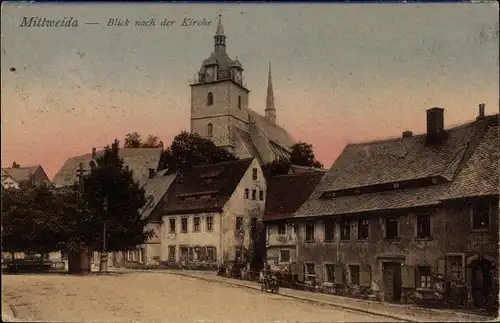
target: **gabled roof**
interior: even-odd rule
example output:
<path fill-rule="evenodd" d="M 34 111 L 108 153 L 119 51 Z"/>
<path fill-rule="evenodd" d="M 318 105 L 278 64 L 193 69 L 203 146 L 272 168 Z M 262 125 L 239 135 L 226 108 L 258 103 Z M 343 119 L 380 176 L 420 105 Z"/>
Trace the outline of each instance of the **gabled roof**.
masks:
<path fill-rule="evenodd" d="M 152 221 L 158 221 L 162 219 L 156 219 L 150 218 L 152 212 L 158 205 L 167 192 L 174 181 L 177 175 L 175 174 L 170 175 L 166 175 L 166 170 L 158 172 L 154 177 L 148 179 L 144 187 L 145 191 L 146 198 L 148 202 L 140 211 L 143 219 L 148 218 Z"/>
<path fill-rule="evenodd" d="M 41 168 L 45 175 L 45 173 L 40 165 L 35 165 L 33 166 L 22 167 L 16 168 L 3 168 L 2 171 L 2 176 L 4 176 L 3 172 L 5 172 L 13 178 L 16 182 L 21 183 L 26 181 L 30 181 L 35 173 Z"/>
<path fill-rule="evenodd" d="M 458 175 L 444 195 L 443 199 L 450 199 L 482 196 L 495 195 L 499 195 L 499 129 L 498 124 L 491 126 L 486 134 L 471 157 L 467 162 L 463 169 Z"/>
<path fill-rule="evenodd" d="M 201 165 L 193 167 L 193 169 L 182 176 L 178 176 L 172 188 L 172 192 L 169 196 L 167 204 L 164 209 L 166 214 L 179 214 L 209 212 L 219 212 L 230 198 L 254 159 L 254 157 L 240 160 L 209 165 Z"/>
<path fill-rule="evenodd" d="M 263 162 L 262 158 L 254 144 L 252 140 L 251 135 L 247 132 L 235 126 L 233 126 L 236 130 L 236 132 L 241 140 L 241 141 L 251 156 L 256 157 L 259 163 L 259 164 L 263 164 Z"/>
<path fill-rule="evenodd" d="M 496 133 L 498 146 L 498 133 L 491 129 L 494 125 L 498 126 L 498 115 L 486 117 L 482 120 L 473 122 L 446 130 L 449 138 L 437 147 L 425 146 L 425 135 L 412 137 L 347 145 L 309 199 L 296 213 L 295 217 L 306 217 L 382 211 L 437 205 L 446 197 L 446 193 L 452 183 L 457 180 L 462 172 L 467 171 L 466 163 L 474 152 L 480 152 L 486 148 L 478 149 L 478 144 L 488 147 L 493 144 L 485 135 L 488 131 L 490 136 Z M 389 183 L 402 183 L 410 181 L 424 180 L 430 182 L 430 178 L 442 178 L 434 185 L 400 189 L 396 188 L 384 191 L 373 190 L 369 193 L 349 194 L 337 194 L 346 189 L 366 189 Z M 328 198 L 319 198 L 326 192 L 335 192 L 336 196 Z M 477 170 L 470 171 L 478 176 Z M 474 164 L 470 164 L 470 169 L 474 169 Z M 487 172 L 480 176 L 489 176 Z"/>
<path fill-rule="evenodd" d="M 162 148 L 119 148 L 119 155 L 133 172 L 134 174 L 134 178 L 138 181 L 140 185 L 144 185 L 149 177 L 149 167 L 157 171 L 162 151 Z M 92 153 L 69 158 L 64 164 L 54 178 L 53 183 L 56 187 L 73 186 L 77 179 L 76 172 L 79 167 L 79 164 L 82 163 L 82 168 L 87 171 L 91 169 L 89 164 L 92 160 Z M 98 156 L 102 155 L 104 151 L 99 151 L 95 153 Z"/>
<path fill-rule="evenodd" d="M 273 126 L 267 121 L 265 117 L 254 111 L 250 109 L 248 109 L 250 117 L 254 120 L 256 124 L 263 132 L 269 141 L 271 141 L 279 145 L 286 150 L 289 151 L 291 146 L 295 144 L 295 140 L 290 136 L 286 130 L 281 127 L 277 125 Z"/>
<path fill-rule="evenodd" d="M 306 201 L 325 174 L 325 172 L 308 172 L 310 173 L 294 174 L 290 174 L 271 177 L 267 179 L 267 192 L 265 209 L 263 221 L 270 221 L 283 219 L 292 217 L 299 207 Z"/>

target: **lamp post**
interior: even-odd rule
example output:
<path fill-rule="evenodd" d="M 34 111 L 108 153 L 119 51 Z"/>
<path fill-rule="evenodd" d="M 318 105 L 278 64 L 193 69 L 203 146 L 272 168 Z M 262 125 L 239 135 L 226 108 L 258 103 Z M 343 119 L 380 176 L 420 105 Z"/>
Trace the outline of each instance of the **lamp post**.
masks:
<path fill-rule="evenodd" d="M 102 273 L 103 272 L 107 272 L 108 255 L 106 249 L 106 217 L 108 209 L 108 204 L 107 197 L 106 197 L 103 202 L 103 235 L 102 248 L 99 271 Z"/>

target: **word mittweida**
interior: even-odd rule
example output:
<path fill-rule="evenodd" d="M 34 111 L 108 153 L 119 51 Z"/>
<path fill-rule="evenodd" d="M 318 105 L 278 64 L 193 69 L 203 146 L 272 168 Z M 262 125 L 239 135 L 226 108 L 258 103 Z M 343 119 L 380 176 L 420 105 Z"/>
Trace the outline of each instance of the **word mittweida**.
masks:
<path fill-rule="evenodd" d="M 19 27 L 79 27 L 79 21 L 71 17 L 64 17 L 61 19 L 56 20 L 52 19 L 48 19 L 45 17 L 39 17 L 35 16 L 29 17 L 23 16 L 21 20 Z"/>

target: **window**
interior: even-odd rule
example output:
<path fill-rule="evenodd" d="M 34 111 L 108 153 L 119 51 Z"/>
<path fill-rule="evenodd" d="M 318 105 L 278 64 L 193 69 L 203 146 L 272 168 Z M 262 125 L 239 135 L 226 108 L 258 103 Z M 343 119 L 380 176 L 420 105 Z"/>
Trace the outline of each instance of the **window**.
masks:
<path fill-rule="evenodd" d="M 324 240 L 327 241 L 333 241 L 335 236 L 335 222 L 332 220 L 328 220 L 324 222 L 325 232 L 325 236 Z"/>
<path fill-rule="evenodd" d="M 180 250 L 180 255 L 182 260 L 187 260 L 188 256 L 188 248 L 186 247 L 181 247 Z"/>
<path fill-rule="evenodd" d="M 393 218 L 387 218 L 386 221 L 386 238 L 389 239 L 393 239 L 397 237 L 398 235 L 398 223 L 397 219 Z"/>
<path fill-rule="evenodd" d="M 176 231 L 176 219 L 174 218 L 170 218 L 169 221 L 169 230 L 171 233 L 175 233 Z"/>
<path fill-rule="evenodd" d="M 349 267 L 351 278 L 351 283 L 354 285 L 359 285 L 360 283 L 360 270 L 359 265 L 349 265 Z"/>
<path fill-rule="evenodd" d="M 208 261 L 215 261 L 216 259 L 216 251 L 215 247 L 207 247 L 206 250 L 206 256 Z"/>
<path fill-rule="evenodd" d="M 431 267 L 429 266 L 418 266 L 417 269 L 417 288 L 421 288 L 430 289 L 431 287 Z"/>
<path fill-rule="evenodd" d="M 252 200 L 256 200 L 256 191 L 254 188 L 252 191 Z"/>
<path fill-rule="evenodd" d="M 208 231 L 212 231 L 213 229 L 213 217 L 211 216 L 207 216 L 206 219 L 206 230 Z"/>
<path fill-rule="evenodd" d="M 186 217 L 181 219 L 181 232 L 186 233 L 188 230 L 188 217 L 187 219 Z"/>
<path fill-rule="evenodd" d="M 256 180 L 257 178 L 257 172 L 258 174 L 257 168 L 253 168 L 252 171 L 252 176 L 253 180 Z"/>
<path fill-rule="evenodd" d="M 325 264 L 325 276 L 326 282 L 333 283 L 335 282 L 335 269 L 334 264 Z"/>
<path fill-rule="evenodd" d="M 194 247 L 193 250 L 193 256 L 194 254 L 193 260 L 201 260 L 201 248 L 199 247 Z"/>
<path fill-rule="evenodd" d="M 306 281 L 310 281 L 314 280 L 316 275 L 315 272 L 315 264 L 313 263 L 305 263 L 304 266 L 305 277 Z"/>
<path fill-rule="evenodd" d="M 283 222 L 279 222 L 278 225 L 278 234 L 282 235 L 286 234 L 286 224 Z"/>
<path fill-rule="evenodd" d="M 238 109 L 241 109 L 242 107 L 242 102 L 240 94 L 238 97 Z"/>
<path fill-rule="evenodd" d="M 369 238 L 369 224 L 368 220 L 364 219 L 358 221 L 358 239 L 363 240 L 365 240 Z"/>
<path fill-rule="evenodd" d="M 488 228 L 489 224 L 489 205 L 487 202 L 483 201 L 476 201 L 473 206 L 473 210 L 472 221 L 473 229 L 477 230 L 484 229 Z"/>
<path fill-rule="evenodd" d="M 315 229 L 314 227 L 314 223 L 307 223 L 306 226 L 306 240 L 307 242 L 311 242 L 314 241 L 314 233 Z"/>
<path fill-rule="evenodd" d="M 348 220 L 343 220 L 341 223 L 341 240 L 350 240 L 350 221 Z"/>
<path fill-rule="evenodd" d="M 430 215 L 426 214 L 422 214 L 424 215 L 418 215 L 417 218 L 417 238 L 426 238 L 431 236 L 430 217 Z"/>
<path fill-rule="evenodd" d="M 264 192 L 265 191 L 261 190 L 259 192 L 259 200 L 262 201 L 264 200 Z"/>
<path fill-rule="evenodd" d="M 189 261 L 193 261 L 193 250 L 194 252 L 193 248 L 189 247 L 191 248 L 188 248 L 188 259 Z"/>
<path fill-rule="evenodd" d="M 463 277 L 463 269 L 462 256 L 449 256 L 449 270 L 450 278 L 455 279 L 462 279 Z"/>
<path fill-rule="evenodd" d="M 256 231 L 257 225 L 257 218 L 253 217 L 251 219 L 251 236 L 253 237 Z"/>
<path fill-rule="evenodd" d="M 207 133 L 208 137 L 213 137 L 213 126 L 210 122 L 207 126 Z"/>
<path fill-rule="evenodd" d="M 237 217 L 236 220 L 236 231 L 240 232 L 243 231 L 243 217 Z"/>
<path fill-rule="evenodd" d="M 235 250 L 235 260 L 237 261 L 242 260 L 242 251 L 241 247 L 236 247 Z"/>
<path fill-rule="evenodd" d="M 200 217 L 194 217 L 193 220 L 193 231 L 196 232 L 200 231 Z"/>
<path fill-rule="evenodd" d="M 290 250 L 286 249 L 282 249 L 281 251 L 280 249 L 280 262 L 282 263 L 286 263 L 290 261 Z"/>
<path fill-rule="evenodd" d="M 175 252 L 176 254 L 176 247 L 174 246 L 169 246 L 168 252 L 168 256 L 170 261 L 175 261 L 176 256 Z"/>
<path fill-rule="evenodd" d="M 245 189 L 245 199 L 249 199 L 249 189 Z"/>
<path fill-rule="evenodd" d="M 207 96 L 207 105 L 213 105 L 213 96 L 212 92 L 209 92 Z"/>

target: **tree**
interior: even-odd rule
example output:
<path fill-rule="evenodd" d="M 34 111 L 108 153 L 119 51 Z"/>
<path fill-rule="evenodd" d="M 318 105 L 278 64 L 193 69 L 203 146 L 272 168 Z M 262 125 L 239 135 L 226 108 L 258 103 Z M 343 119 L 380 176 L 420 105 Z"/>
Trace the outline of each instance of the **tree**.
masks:
<path fill-rule="evenodd" d="M 320 162 L 315 159 L 315 156 L 311 145 L 303 142 L 300 142 L 291 146 L 291 151 L 290 158 L 287 160 L 280 159 L 263 165 L 263 169 L 264 173 L 267 177 L 286 174 L 289 172 L 291 165 L 306 166 L 306 167 L 323 168 L 323 166 Z"/>
<path fill-rule="evenodd" d="M 312 146 L 313 145 L 302 142 L 294 144 L 291 148 L 290 163 L 294 165 L 312 167 L 318 168 L 322 168 L 323 166 L 317 159 L 316 161 Z"/>
<path fill-rule="evenodd" d="M 141 144 L 141 147 L 144 148 L 159 148 L 163 146 L 163 142 L 158 139 L 160 138 L 154 135 L 150 134 L 147 138 L 145 142 Z"/>
<path fill-rule="evenodd" d="M 128 133 L 125 138 L 125 142 L 124 147 L 127 148 L 140 148 L 142 143 L 141 136 L 136 132 L 132 132 L 134 133 Z"/>
<path fill-rule="evenodd" d="M 238 158 L 231 152 L 222 147 L 218 147 L 210 140 L 202 137 L 196 133 L 192 134 L 184 131 L 175 137 L 170 147 L 165 150 L 162 160 L 165 168 L 168 168 L 172 171 L 177 171 L 181 173 L 190 170 L 193 166 L 198 165 L 220 163 L 220 162 L 237 160 Z"/>
<path fill-rule="evenodd" d="M 20 168 L 20 165 L 16 163 L 16 162 L 15 160 L 12 164 L 12 168 Z"/>
<path fill-rule="evenodd" d="M 98 157 L 92 166 L 89 174 L 83 178 L 83 197 L 90 212 L 91 227 L 95 229 L 95 240 L 102 244 L 103 238 L 103 227 L 106 223 L 106 251 L 122 251 L 134 248 L 148 240 L 153 232 L 145 229 L 149 219 L 142 219 L 139 211 L 146 203 L 145 192 L 133 178 L 133 174 L 118 155 L 119 143 L 116 139 L 113 144 L 105 148 L 103 155 Z M 103 206 L 107 204 L 107 209 Z"/>
<path fill-rule="evenodd" d="M 25 254 L 38 253 L 42 254 L 57 250 L 60 241 L 59 218 L 55 215 L 58 210 L 58 204 L 51 189 L 52 188 L 42 185 L 36 186 L 27 186 L 20 189 L 2 189 L 2 245 L 4 250 L 8 252 L 24 252 Z"/>

